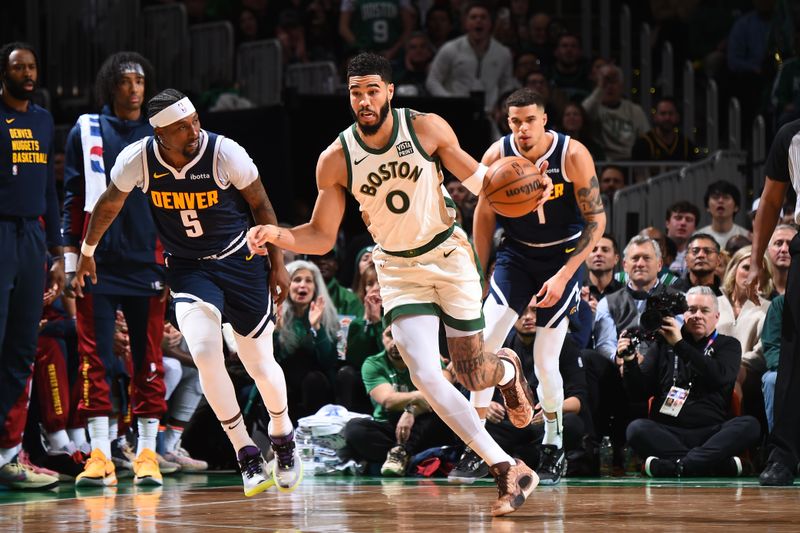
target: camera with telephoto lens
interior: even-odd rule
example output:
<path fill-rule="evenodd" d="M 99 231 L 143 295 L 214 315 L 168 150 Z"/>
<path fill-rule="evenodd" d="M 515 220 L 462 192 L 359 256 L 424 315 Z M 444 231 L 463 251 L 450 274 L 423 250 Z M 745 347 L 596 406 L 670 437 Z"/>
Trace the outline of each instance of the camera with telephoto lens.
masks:
<path fill-rule="evenodd" d="M 640 318 L 640 325 L 642 330 L 649 333 L 654 333 L 661 328 L 664 318 L 671 317 L 682 314 L 688 310 L 687 302 L 683 293 L 661 292 L 661 293 L 649 296 L 646 301 L 645 309 Z"/>
<path fill-rule="evenodd" d="M 632 328 L 622 332 L 620 335 L 621 338 L 629 338 L 631 342 L 625 350 L 619 352 L 618 357 L 623 358 L 628 357 L 636 353 L 640 344 L 644 341 L 655 341 L 655 333 L 646 331 L 641 328 Z"/>

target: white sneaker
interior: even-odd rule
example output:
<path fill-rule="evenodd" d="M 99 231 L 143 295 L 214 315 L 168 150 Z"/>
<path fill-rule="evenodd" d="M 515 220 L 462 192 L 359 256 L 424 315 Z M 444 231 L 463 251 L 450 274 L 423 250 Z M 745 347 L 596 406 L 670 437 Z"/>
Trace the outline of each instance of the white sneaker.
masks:
<path fill-rule="evenodd" d="M 246 446 L 238 451 L 237 458 L 241 472 L 243 481 L 245 495 L 250 497 L 266 490 L 275 483 L 273 476 L 269 476 L 267 467 L 264 461 L 260 451 L 257 446 Z"/>
<path fill-rule="evenodd" d="M 177 463 L 180 467 L 182 472 L 198 472 L 208 470 L 208 465 L 206 461 L 204 461 L 192 458 L 186 450 L 178 446 L 174 451 L 165 453 L 163 458 L 173 463 Z"/>
<path fill-rule="evenodd" d="M 274 481 L 279 491 L 284 492 L 291 492 L 296 489 L 303 477 L 303 464 L 295 445 L 294 436 L 294 430 L 289 434 L 282 437 L 269 436 L 271 443 L 275 458 L 270 464 Z"/>

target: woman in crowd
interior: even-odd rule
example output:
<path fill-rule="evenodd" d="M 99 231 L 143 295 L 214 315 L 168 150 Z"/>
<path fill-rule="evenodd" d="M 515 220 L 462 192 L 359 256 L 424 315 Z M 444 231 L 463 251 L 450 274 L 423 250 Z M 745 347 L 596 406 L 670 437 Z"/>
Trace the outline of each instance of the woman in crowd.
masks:
<path fill-rule="evenodd" d="M 290 280 L 289 295 L 279 311 L 275 335 L 275 355 L 285 374 L 287 385 L 289 411 L 293 417 L 300 418 L 314 413 L 321 407 L 333 399 L 334 374 L 337 361 L 336 337 L 339 327 L 337 312 L 330 299 L 323 279 L 317 266 L 307 261 L 295 261 L 287 265 Z"/>

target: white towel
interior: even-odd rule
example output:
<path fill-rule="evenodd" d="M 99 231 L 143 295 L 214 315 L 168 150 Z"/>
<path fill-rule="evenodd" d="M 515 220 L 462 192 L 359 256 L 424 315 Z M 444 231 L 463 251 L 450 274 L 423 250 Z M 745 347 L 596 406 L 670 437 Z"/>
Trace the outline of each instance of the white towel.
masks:
<path fill-rule="evenodd" d="M 107 185 L 103 159 L 103 142 L 100 128 L 99 115 L 95 114 L 84 114 L 78 118 L 83 154 L 85 185 L 85 200 L 84 209 L 87 213 L 92 211 L 99 197 L 106 189 Z"/>

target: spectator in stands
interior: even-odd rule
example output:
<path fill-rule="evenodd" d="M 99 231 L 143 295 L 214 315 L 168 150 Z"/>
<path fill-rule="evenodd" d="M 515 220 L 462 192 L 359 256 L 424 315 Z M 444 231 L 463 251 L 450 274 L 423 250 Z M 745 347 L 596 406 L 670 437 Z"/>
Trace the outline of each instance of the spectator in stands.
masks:
<path fill-rule="evenodd" d="M 588 77 L 589 66 L 582 54 L 580 37 L 572 33 L 564 33 L 557 37 L 554 53 L 554 63 L 549 72 L 550 79 L 554 86 L 562 90 L 571 101 L 582 102 L 592 91 L 593 87 Z"/>
<path fill-rule="evenodd" d="M 289 64 L 300 63 L 304 63 L 309 61 L 309 55 L 306 45 L 305 30 L 300 13 L 293 9 L 285 9 L 279 14 L 276 30 L 276 38 L 280 41 L 284 67 Z"/>
<path fill-rule="evenodd" d="M 495 40 L 492 36 L 493 15 L 489 5 L 480 1 L 470 1 L 464 8 L 464 23 L 465 35 L 449 41 L 437 52 L 430 70 L 426 85 L 430 93 L 435 96 L 454 97 L 467 97 L 473 92 L 484 92 L 484 110 L 490 112 L 499 95 L 506 91 L 515 89 L 518 85 L 512 74 L 512 56 L 510 50 Z"/>
<path fill-rule="evenodd" d="M 623 288 L 624 285 L 619 281 L 614 279 L 614 271 L 619 263 L 619 255 L 617 242 L 611 234 L 604 234 L 587 258 L 586 263 L 588 271 L 588 285 L 591 296 L 598 302 L 605 296 Z"/>
<path fill-rule="evenodd" d="M 791 258 L 789 247 L 790 243 L 797 233 L 797 227 L 789 224 L 780 224 L 775 229 L 770 239 L 767 249 L 767 257 L 772 267 L 772 276 L 775 294 L 770 297 L 780 294 L 785 294 Z"/>
<path fill-rule="evenodd" d="M 764 322 L 761 335 L 766 370 L 762 378 L 762 392 L 764 400 L 765 411 L 769 432 L 772 432 L 774 424 L 774 402 L 778 365 L 781 347 L 781 332 L 783 316 L 784 301 L 785 295 L 781 294 L 773 299 L 770 304 Z"/>
<path fill-rule="evenodd" d="M 631 158 L 631 152 L 636 139 L 650 128 L 647 116 L 639 105 L 623 98 L 623 74 L 621 69 L 615 65 L 605 65 L 600 72 L 600 82 L 594 90 L 582 103 L 591 121 L 594 140 L 603 147 L 607 157 L 611 160 L 627 160 Z"/>
<path fill-rule="evenodd" d="M 773 291 L 769 266 L 763 270 L 764 279 L 761 285 L 763 296 L 759 306 L 749 300 L 745 282 L 750 269 L 751 247 L 747 246 L 737 251 L 732 257 L 725 272 L 721 288 L 723 295 L 718 298 L 720 317 L 717 327 L 720 332 L 735 338 L 739 341 L 742 348 L 742 364 L 736 381 L 741 387 L 741 414 L 748 414 L 766 423 L 764 412 L 764 399 L 761 391 L 762 377 L 766 369 L 761 338 L 762 329 L 769 305 L 768 297 Z"/>
<path fill-rule="evenodd" d="M 720 180 L 710 184 L 707 188 L 704 197 L 704 204 L 713 222 L 697 231 L 713 236 L 720 246 L 724 248 L 730 238 L 736 235 L 743 235 L 749 237 L 750 231 L 733 222 L 735 215 L 739 212 L 741 205 L 741 195 L 738 187 L 725 180 Z"/>
<path fill-rule="evenodd" d="M 662 96 L 655 102 L 655 112 L 653 116 L 653 127 L 636 140 L 632 152 L 632 159 L 638 161 L 693 161 L 699 158 L 699 149 L 679 130 L 680 116 L 677 102 L 673 97 Z"/>
<path fill-rule="evenodd" d="M 415 27 L 416 13 L 410 0 L 393 1 L 389 0 L 343 0 L 341 3 L 339 21 L 339 34 L 351 52 L 364 51 L 372 51 L 378 53 L 391 60 L 396 58 Z"/>
<path fill-rule="evenodd" d="M 667 233 L 667 237 L 673 241 L 677 248 L 677 253 L 672 263 L 670 264 L 669 269 L 677 274 L 682 275 L 686 269 L 686 248 L 689 237 L 695 233 L 700 214 L 699 209 L 693 204 L 687 201 L 678 201 L 670 206 L 666 211 L 665 228 Z"/>
<path fill-rule="evenodd" d="M 680 277 L 670 270 L 667 265 L 675 258 L 675 244 L 669 239 L 667 239 L 661 231 L 654 227 L 650 226 L 640 231 L 638 235 L 651 238 L 657 243 L 661 251 L 662 263 L 662 267 L 658 274 L 659 283 L 669 286 L 673 285 Z M 614 278 L 625 285 L 628 281 L 627 274 L 623 271 L 614 274 Z"/>
<path fill-rule="evenodd" d="M 598 86 L 600 78 L 600 73 L 603 67 L 611 62 L 605 58 L 601 56 L 595 56 L 592 60 L 590 66 L 589 74 L 588 75 L 589 79 L 595 87 Z"/>
<path fill-rule="evenodd" d="M 516 56 L 514 64 L 514 76 L 521 85 L 525 85 L 528 75 L 532 73 L 541 71 L 541 66 L 538 58 L 533 52 L 522 52 Z"/>
<path fill-rule="evenodd" d="M 763 93 L 772 73 L 765 70 L 769 60 L 768 56 L 769 38 L 773 24 L 772 15 L 776 0 L 753 0 L 754 10 L 742 15 L 734 23 L 727 38 L 727 65 L 731 75 L 729 86 L 734 96 L 738 98 L 742 108 L 742 125 L 751 124 L 763 101 Z"/>
<path fill-rule="evenodd" d="M 477 202 L 479 198 L 470 192 L 458 179 L 452 178 L 447 180 L 445 185 L 448 192 L 458 208 L 460 209 L 465 230 L 470 235 L 472 230 L 472 223 Z"/>
<path fill-rule="evenodd" d="M 279 311 L 274 338 L 276 359 L 284 370 L 287 387 L 289 411 L 293 417 L 300 418 L 314 413 L 333 398 L 334 370 L 338 360 L 336 345 L 336 336 L 339 329 L 339 322 L 336 309 L 327 291 L 320 271 L 315 264 L 305 261 L 296 261 L 287 265 L 290 281 L 289 295 Z"/>
<path fill-rule="evenodd" d="M 403 57 L 403 67 L 395 70 L 394 81 L 396 93 L 401 96 L 427 96 L 428 92 L 425 85 L 428 73 L 435 51 L 429 37 L 423 32 L 418 31 L 411 34 L 405 45 L 405 53 Z"/>
<path fill-rule="evenodd" d="M 535 71 L 528 74 L 524 81 L 524 86 L 540 94 L 543 98 L 545 102 L 545 112 L 547 115 L 547 121 L 546 128 L 551 129 L 562 130 L 562 119 L 563 111 L 568 102 L 566 95 L 557 88 L 552 86 L 545 76 L 541 71 Z M 507 112 L 505 117 L 507 121 Z"/>
<path fill-rule="evenodd" d="M 336 277 L 339 270 L 339 265 L 335 248 L 325 254 L 307 257 L 318 269 L 321 273 L 322 277 L 326 284 L 326 291 L 334 307 L 334 312 L 341 315 L 360 316 L 363 312 L 363 307 L 358 297 L 349 289 L 343 286 Z"/>
<path fill-rule="evenodd" d="M 542 444 L 544 433 L 544 415 L 535 392 L 538 382 L 534 369 L 533 348 L 536 332 L 536 307 L 530 304 L 516 322 L 503 345 L 518 354 L 523 370 L 534 393 L 534 401 L 538 406 L 530 425 L 523 429 L 515 428 L 507 418 L 504 406 L 497 390 L 487 412 L 487 431 L 506 452 L 531 464 L 538 464 L 536 471 L 541 471 L 544 455 L 556 453 L 557 447 Z M 559 359 L 559 370 L 564 383 L 563 432 L 564 437 L 563 446 L 566 455 L 581 448 L 584 434 L 591 424 L 587 407 L 586 375 L 581 361 L 579 348 L 570 338 L 563 343 Z M 461 458 L 447 478 L 451 481 L 469 483 L 488 474 L 488 468 L 475 452 L 468 450 Z M 556 484 L 565 471 L 567 461 L 562 461 L 557 467 Z"/>
<path fill-rule="evenodd" d="M 726 244 L 724 250 L 732 257 L 740 248 L 753 244 L 749 236 L 742 235 L 738 235 L 730 238 Z"/>
<path fill-rule="evenodd" d="M 361 277 L 369 266 L 374 264 L 372 256 L 374 245 L 368 245 L 358 251 L 355 256 L 354 263 L 355 268 L 351 288 L 351 289 L 362 301 L 364 297 L 364 292 L 360 292 L 364 286 L 361 282 Z"/>
<path fill-rule="evenodd" d="M 436 52 L 448 41 L 454 37 L 453 32 L 453 25 L 450 14 L 450 10 L 446 7 L 439 4 L 434 4 L 428 11 L 425 20 L 426 32 Z"/>
<path fill-rule="evenodd" d="M 344 430 L 347 447 L 356 459 L 382 464 L 381 474 L 385 476 L 405 476 L 410 456 L 429 448 L 453 443 L 455 438 L 452 432 L 438 417 L 412 382 L 407 368 L 392 337 L 391 328 L 387 327 L 383 333 L 384 351 L 367 358 L 362 367 L 363 382 L 374 406 L 373 418 L 356 418 L 348 422 Z M 449 370 L 442 370 L 450 382 L 454 382 L 454 377 Z"/>
<path fill-rule="evenodd" d="M 721 280 L 716 273 L 720 254 L 720 246 L 710 234 L 696 233 L 688 240 L 686 256 L 687 270 L 683 277 L 674 283 L 673 287 L 683 292 L 687 292 L 691 287 L 702 286 L 710 287 L 715 295 L 721 296 Z"/>
<path fill-rule="evenodd" d="M 521 45 L 523 50 L 535 53 L 542 63 L 542 66 L 546 68 L 553 63 L 553 50 L 549 40 L 548 29 L 551 22 L 551 17 L 547 13 L 541 12 L 536 12 L 528 19 L 528 40 Z"/>
<path fill-rule="evenodd" d="M 642 362 L 640 352 L 627 350 L 632 345 L 629 338 L 620 338 L 615 358 L 623 369 L 623 381 L 630 398 L 645 401 L 652 396 L 648 418 L 635 420 L 626 428 L 627 440 L 636 453 L 645 458 L 645 473 L 652 477 L 684 477 L 719 475 L 741 476 L 743 469 L 739 455 L 757 442 L 760 433 L 758 421 L 750 416 L 741 416 L 730 419 L 728 415 L 735 381 L 741 359 L 741 348 L 737 340 L 716 331 L 719 314 L 716 297 L 708 287 L 692 287 L 687 296 L 688 311 L 684 315 L 684 327 L 673 317 L 664 318 L 659 340 L 646 351 Z"/>
<path fill-rule="evenodd" d="M 599 182 L 600 192 L 605 195 L 604 202 L 611 203 L 615 192 L 624 188 L 626 180 L 625 177 L 625 171 L 620 167 L 616 165 L 605 165 L 600 173 Z"/>
<path fill-rule="evenodd" d="M 362 300 L 365 310 L 363 316 L 354 318 L 350 323 L 347 332 L 347 339 L 344 364 L 338 372 L 336 385 L 337 393 L 337 403 L 346 407 L 353 412 L 370 413 L 369 402 L 361 377 L 361 368 L 367 357 L 381 351 L 383 346 L 382 339 L 383 328 L 382 323 L 383 316 L 380 289 L 374 264 L 370 263 L 359 278 L 359 285 L 356 292 Z"/>
<path fill-rule="evenodd" d="M 579 103 L 571 102 L 567 102 L 563 109 L 561 121 L 561 131 L 584 144 L 589 151 L 595 161 L 602 161 L 606 159 L 605 154 L 601 146 L 592 139 L 589 132 L 590 128 L 585 110 Z M 526 82 L 527 87 L 535 90 L 537 89 Z"/>

